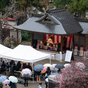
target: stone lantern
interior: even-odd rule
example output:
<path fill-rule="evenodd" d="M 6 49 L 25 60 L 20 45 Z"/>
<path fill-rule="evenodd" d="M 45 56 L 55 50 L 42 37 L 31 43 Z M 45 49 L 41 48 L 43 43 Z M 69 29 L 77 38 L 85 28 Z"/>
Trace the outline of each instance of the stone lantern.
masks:
<path fill-rule="evenodd" d="M 14 48 L 13 43 L 14 45 L 14 40 L 13 35 L 12 35 L 10 43 L 11 45 L 12 50 Z"/>

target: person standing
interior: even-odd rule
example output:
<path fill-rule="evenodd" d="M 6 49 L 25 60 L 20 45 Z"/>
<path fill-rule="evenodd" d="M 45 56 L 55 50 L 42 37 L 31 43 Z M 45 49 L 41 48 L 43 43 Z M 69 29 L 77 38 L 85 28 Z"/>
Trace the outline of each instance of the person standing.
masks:
<path fill-rule="evenodd" d="M 48 84 L 47 86 L 48 82 L 46 80 L 48 77 L 48 75 L 45 76 L 45 80 L 46 88 L 47 88 Z"/>
<path fill-rule="evenodd" d="M 1 70 L 3 73 L 6 69 L 6 65 L 4 61 L 3 61 L 1 66 Z"/>
<path fill-rule="evenodd" d="M 27 65 L 25 61 L 23 64 L 23 69 L 27 68 Z"/>
<path fill-rule="evenodd" d="M 32 72 L 32 68 L 30 64 L 30 63 L 28 63 L 27 68 L 29 68 Z"/>
<path fill-rule="evenodd" d="M 10 82 L 9 84 L 10 88 L 17 88 L 16 83 L 14 83 Z"/>
<path fill-rule="evenodd" d="M 3 88 L 9 88 L 9 85 L 8 84 L 4 84 Z"/>
<path fill-rule="evenodd" d="M 50 67 L 48 67 L 46 72 L 48 76 L 52 73 L 51 72 Z"/>
<path fill-rule="evenodd" d="M 13 63 L 10 68 L 10 75 L 14 75 L 14 71 L 15 65 Z"/>
<path fill-rule="evenodd" d="M 23 75 L 24 81 L 24 86 L 28 86 L 28 82 L 29 74 L 25 74 Z"/>
<path fill-rule="evenodd" d="M 40 78 L 41 70 L 40 72 L 36 72 L 37 83 L 38 82 L 40 82 Z"/>

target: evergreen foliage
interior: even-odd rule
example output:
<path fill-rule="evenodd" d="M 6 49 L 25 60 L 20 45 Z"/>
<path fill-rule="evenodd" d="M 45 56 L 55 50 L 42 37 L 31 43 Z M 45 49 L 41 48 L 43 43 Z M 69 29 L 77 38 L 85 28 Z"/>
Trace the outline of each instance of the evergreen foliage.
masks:
<path fill-rule="evenodd" d="M 9 0 L 0 0 L 0 11 L 3 11 L 3 8 L 5 8 L 5 6 L 9 5 L 10 1 L 9 3 Z"/>
<path fill-rule="evenodd" d="M 87 11 L 88 9 L 88 0 L 55 0 L 54 3 L 54 5 L 58 8 L 63 7 L 67 5 L 67 10 L 72 13 L 74 13 L 75 16 L 79 16 L 80 17 L 81 16 L 85 18 L 86 9 Z"/>

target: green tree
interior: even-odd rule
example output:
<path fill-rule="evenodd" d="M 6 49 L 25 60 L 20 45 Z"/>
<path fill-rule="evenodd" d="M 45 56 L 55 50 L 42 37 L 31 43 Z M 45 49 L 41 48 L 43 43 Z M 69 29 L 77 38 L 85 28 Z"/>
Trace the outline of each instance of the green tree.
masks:
<path fill-rule="evenodd" d="M 46 7 L 47 3 L 46 4 L 47 0 L 41 1 L 43 0 L 15 0 L 19 2 L 16 4 L 16 5 L 19 10 L 21 10 L 25 11 L 27 7 L 29 7 L 33 6 L 39 8 L 39 9 L 43 7 Z"/>
<path fill-rule="evenodd" d="M 54 5 L 58 8 L 63 7 L 68 4 L 71 3 L 71 0 L 54 0 Z"/>
<path fill-rule="evenodd" d="M 66 4 L 67 6 L 67 10 L 72 13 L 74 13 L 75 16 L 80 16 L 78 17 L 82 16 L 85 17 L 86 10 L 88 9 L 88 0 L 55 0 L 54 3 L 54 4 L 57 8 L 64 7 Z"/>
<path fill-rule="evenodd" d="M 21 31 L 22 41 L 30 41 L 31 39 L 31 34 L 29 32 L 25 31 Z"/>
<path fill-rule="evenodd" d="M 8 6 L 10 2 L 9 1 L 9 0 L 0 0 L 0 11 L 3 11 L 3 9 L 7 4 Z"/>
<path fill-rule="evenodd" d="M 72 13 L 74 13 L 75 16 L 83 16 L 85 19 L 85 15 L 87 8 L 88 10 L 88 0 L 70 0 L 72 1 L 68 6 L 68 11 Z"/>

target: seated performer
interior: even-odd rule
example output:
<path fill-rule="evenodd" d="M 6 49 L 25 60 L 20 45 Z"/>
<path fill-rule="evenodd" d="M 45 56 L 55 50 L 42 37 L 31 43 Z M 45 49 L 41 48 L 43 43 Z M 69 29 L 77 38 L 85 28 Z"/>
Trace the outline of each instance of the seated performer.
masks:
<path fill-rule="evenodd" d="M 47 41 L 47 46 L 49 46 L 49 42 L 51 44 L 53 44 L 53 42 L 51 38 L 51 36 Z"/>
<path fill-rule="evenodd" d="M 40 49 L 43 49 L 43 43 L 44 42 L 40 41 L 39 46 Z"/>
<path fill-rule="evenodd" d="M 52 50 L 51 43 L 49 43 L 47 51 L 48 50 Z"/>

